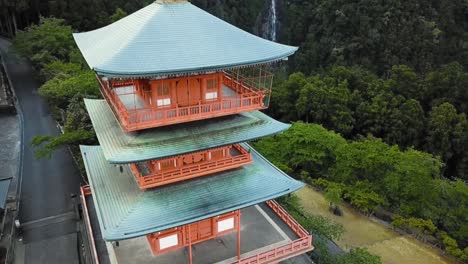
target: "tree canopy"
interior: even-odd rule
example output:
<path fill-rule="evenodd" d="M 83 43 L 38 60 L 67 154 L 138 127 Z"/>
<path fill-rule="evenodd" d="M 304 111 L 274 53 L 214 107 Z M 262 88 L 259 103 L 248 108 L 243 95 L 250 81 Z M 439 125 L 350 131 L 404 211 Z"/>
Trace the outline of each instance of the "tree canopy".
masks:
<path fill-rule="evenodd" d="M 287 122 L 294 122 L 293 128 L 283 134 L 261 140 L 254 145 L 281 169 L 303 180 L 323 186 L 327 190 L 329 201 L 345 200 L 368 215 L 381 208 L 397 213 L 401 218 L 397 222 L 429 232 L 432 228 L 431 223 L 437 228 L 435 232 L 449 253 L 463 260 L 468 259 L 468 200 L 466 183 L 468 179 L 468 91 L 468 35 L 467 0 L 447 0 L 433 1 L 415 0 L 361 1 L 327 0 L 277 0 L 279 23 L 279 42 L 300 47 L 299 52 L 286 63 L 271 70 L 277 72 L 271 104 L 267 112 L 275 118 Z M 63 0 L 41 2 L 18 0 L 14 1 L 0 1 L 0 32 L 9 36 L 17 35 L 12 44 L 19 54 L 30 60 L 44 83 L 39 91 L 48 101 L 55 116 L 64 127 L 65 134 L 59 137 L 40 136 L 34 140 L 39 156 L 49 157 L 54 149 L 66 144 L 76 149 L 77 144 L 97 142 L 82 101 L 84 97 L 99 97 L 99 91 L 93 72 L 89 70 L 73 41 L 72 32 L 92 30 L 115 21 L 154 1 L 92 0 L 79 1 Z M 192 0 L 193 4 L 243 29 L 258 35 L 264 34 L 269 1 L 257 0 Z M 375 263 L 379 261 L 364 250 L 356 249 L 347 254 L 347 263 Z M 320 219 L 305 218 L 316 230 L 329 228 Z M 333 263 L 340 263 L 338 259 L 333 259 Z"/>
<path fill-rule="evenodd" d="M 404 150 L 395 145 L 391 146 L 379 139 L 371 136 L 352 141 L 348 141 L 335 132 L 326 130 L 320 125 L 297 122 L 287 131 L 282 134 L 263 139 L 254 144 L 255 148 L 281 168 L 285 168 L 293 175 L 305 181 L 323 187 L 332 199 L 339 200 L 336 195 L 347 201 L 366 214 L 370 214 L 379 209 L 385 209 L 396 213 L 409 220 L 410 224 L 418 228 L 424 227 L 423 232 L 430 230 L 434 231 L 428 221 L 450 238 L 457 241 L 457 247 L 467 247 L 468 235 L 468 212 L 468 187 L 461 181 L 450 181 L 442 177 L 443 164 L 439 157 L 411 148 Z"/>

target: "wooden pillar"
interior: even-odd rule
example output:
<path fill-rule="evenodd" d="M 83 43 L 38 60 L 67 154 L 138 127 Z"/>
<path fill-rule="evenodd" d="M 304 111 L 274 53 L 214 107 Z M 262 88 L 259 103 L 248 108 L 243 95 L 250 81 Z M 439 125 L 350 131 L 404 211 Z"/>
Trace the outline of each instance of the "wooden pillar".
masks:
<path fill-rule="evenodd" d="M 241 215 L 240 211 L 238 211 L 238 215 L 237 237 L 237 254 L 238 262 L 240 262 L 240 254 L 241 256 L 240 247 L 241 231 L 241 225 L 240 223 L 241 219 Z"/>
<path fill-rule="evenodd" d="M 218 95 L 217 100 L 221 100 L 223 95 L 224 75 L 223 73 L 218 73 L 217 76 L 218 89 L 217 90 L 218 94 L 216 95 Z"/>
<path fill-rule="evenodd" d="M 192 250 L 191 235 L 191 231 L 190 226 L 191 224 L 186 225 L 188 226 L 188 239 L 189 255 L 189 264 L 192 264 Z"/>

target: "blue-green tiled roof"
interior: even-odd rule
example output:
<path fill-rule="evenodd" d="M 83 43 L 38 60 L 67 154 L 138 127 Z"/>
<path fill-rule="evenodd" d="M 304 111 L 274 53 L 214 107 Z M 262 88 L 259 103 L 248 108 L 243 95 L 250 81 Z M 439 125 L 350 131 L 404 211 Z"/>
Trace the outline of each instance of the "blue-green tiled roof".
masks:
<path fill-rule="evenodd" d="M 102 149 L 98 146 L 81 146 L 81 150 L 84 160 L 93 195 L 93 199 L 97 212 L 104 240 L 119 240 L 137 237 L 194 222 L 250 206 L 291 193 L 303 187 L 302 183 L 291 178 L 272 165 L 247 145 L 242 146 L 252 151 L 253 164 L 237 169 L 174 184 L 143 191 L 139 189 L 127 165 L 113 165 L 108 163 L 104 157 Z M 121 173 L 120 166 L 124 167 Z"/>
<path fill-rule="evenodd" d="M 137 77 L 157 75 L 163 75 L 169 73 L 194 72 L 207 71 L 224 68 L 264 63 L 283 59 L 293 54 L 298 48 L 272 42 L 253 35 L 237 28 L 198 8 L 188 2 L 178 3 L 154 3 L 108 26 L 88 32 L 74 34 L 75 40 L 89 66 L 100 74 L 109 76 L 126 77 Z"/>
<path fill-rule="evenodd" d="M 185 123 L 128 133 L 123 132 L 109 106 L 105 100 L 95 100 L 85 99 L 85 104 L 89 114 L 106 159 L 111 163 L 131 163 L 177 155 L 243 142 L 282 132 L 290 127 L 290 125 L 279 122 L 258 111 Z"/>

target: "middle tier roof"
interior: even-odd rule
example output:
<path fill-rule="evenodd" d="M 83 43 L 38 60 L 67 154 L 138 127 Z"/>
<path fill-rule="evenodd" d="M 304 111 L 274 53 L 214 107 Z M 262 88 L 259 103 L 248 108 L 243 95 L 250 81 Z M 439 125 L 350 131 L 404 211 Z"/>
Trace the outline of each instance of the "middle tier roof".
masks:
<path fill-rule="evenodd" d="M 258 111 L 198 121 L 127 133 L 123 132 L 112 111 L 105 100 L 97 100 L 85 99 L 85 103 L 105 157 L 108 162 L 116 164 L 125 164 L 157 159 L 233 144 L 244 142 L 279 133 L 288 129 L 291 125 L 279 122 Z"/>

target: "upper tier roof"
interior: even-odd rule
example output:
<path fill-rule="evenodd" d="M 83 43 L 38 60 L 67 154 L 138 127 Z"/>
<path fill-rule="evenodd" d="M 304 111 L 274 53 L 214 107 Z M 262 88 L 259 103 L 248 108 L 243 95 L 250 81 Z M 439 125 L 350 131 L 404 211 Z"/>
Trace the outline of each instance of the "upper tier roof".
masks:
<path fill-rule="evenodd" d="M 104 240 L 119 240 L 133 238 L 187 224 L 247 207 L 288 194 L 302 188 L 304 184 L 291 178 L 275 167 L 247 145 L 242 146 L 252 152 L 253 164 L 244 167 L 186 181 L 147 190 L 140 190 L 127 164 L 122 166 L 122 170 L 117 166 L 109 164 L 104 157 L 102 150 L 99 146 L 81 146 L 81 150 L 93 195 L 92 195 Z"/>
<path fill-rule="evenodd" d="M 123 132 L 108 104 L 105 100 L 95 100 L 85 99 L 85 104 L 89 114 L 106 159 L 111 163 L 132 163 L 188 153 L 252 140 L 279 133 L 289 128 L 290 125 L 279 122 L 258 111 L 191 122 L 127 133 Z"/>
<path fill-rule="evenodd" d="M 102 28 L 83 33 L 77 33 L 73 35 L 77 44 L 89 66 L 99 74 L 114 77 L 140 77 L 189 72 L 201 72 L 233 67 L 271 62 L 285 58 L 293 54 L 298 48 L 272 42 L 253 35 L 233 26 L 187 2 L 175 3 L 162 3 L 154 2 L 146 7 L 114 23 Z"/>

